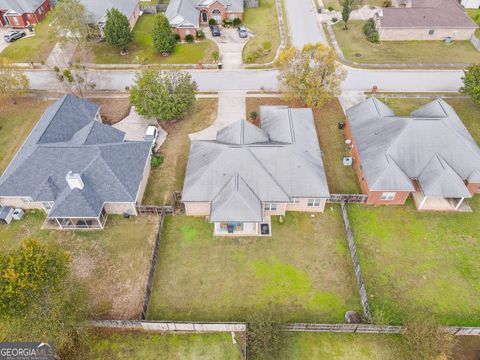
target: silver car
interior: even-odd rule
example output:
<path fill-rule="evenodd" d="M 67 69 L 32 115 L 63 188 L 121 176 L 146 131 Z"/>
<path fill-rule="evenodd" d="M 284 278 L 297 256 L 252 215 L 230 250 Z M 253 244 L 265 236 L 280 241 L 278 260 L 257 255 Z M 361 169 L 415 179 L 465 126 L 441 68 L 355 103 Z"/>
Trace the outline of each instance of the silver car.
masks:
<path fill-rule="evenodd" d="M 23 30 L 9 30 L 4 36 L 4 40 L 7 42 L 13 42 L 17 40 L 26 36 L 26 32 Z"/>
<path fill-rule="evenodd" d="M 248 33 L 246 27 L 244 26 L 239 26 L 238 29 L 239 37 L 242 38 L 246 38 L 248 37 Z"/>

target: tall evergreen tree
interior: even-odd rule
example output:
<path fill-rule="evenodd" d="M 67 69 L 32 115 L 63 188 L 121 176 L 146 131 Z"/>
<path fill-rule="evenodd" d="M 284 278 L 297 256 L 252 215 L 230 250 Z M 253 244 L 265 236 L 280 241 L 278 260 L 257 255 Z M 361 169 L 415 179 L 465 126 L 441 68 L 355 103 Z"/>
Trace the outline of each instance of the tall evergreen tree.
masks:
<path fill-rule="evenodd" d="M 120 48 L 121 50 L 125 50 L 126 45 L 131 42 L 133 38 L 132 34 L 130 30 L 130 25 L 127 17 L 118 10 L 114 8 L 107 11 L 107 21 L 104 30 L 107 44 Z"/>
<path fill-rule="evenodd" d="M 156 15 L 153 28 L 152 35 L 153 43 L 154 47 L 158 52 L 171 54 L 175 48 L 176 43 L 176 39 L 174 34 L 171 28 L 168 19 L 162 14 L 160 13 Z"/>

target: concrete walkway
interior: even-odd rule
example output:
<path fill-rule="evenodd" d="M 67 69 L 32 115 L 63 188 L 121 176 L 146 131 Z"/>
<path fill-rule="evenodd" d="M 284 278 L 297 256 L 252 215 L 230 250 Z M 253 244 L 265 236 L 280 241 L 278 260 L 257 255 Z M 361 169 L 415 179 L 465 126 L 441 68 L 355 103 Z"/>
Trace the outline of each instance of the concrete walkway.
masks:
<path fill-rule="evenodd" d="M 113 125 L 113 127 L 126 133 L 125 140 L 130 141 L 139 141 L 143 140 L 147 127 L 151 124 L 157 125 L 157 123 L 154 119 L 150 121 L 137 113 L 133 106 L 130 111 L 129 115 L 119 122 Z M 162 145 L 165 140 L 167 136 L 167 132 L 159 126 L 158 126 L 159 136 L 158 134 L 156 149 L 158 149 Z"/>
<path fill-rule="evenodd" d="M 218 131 L 223 128 L 241 119 L 246 119 L 246 92 L 240 91 L 233 91 L 229 92 L 218 92 L 218 108 L 217 117 L 214 123 L 209 127 L 199 132 L 191 134 L 189 136 L 191 140 L 215 140 Z"/>
<path fill-rule="evenodd" d="M 72 43 L 67 44 L 64 46 L 62 46 L 57 42 L 51 52 L 46 61 L 46 65 L 52 68 L 57 65 L 61 69 L 65 69 L 71 65 L 74 54 L 78 44 Z"/>
<path fill-rule="evenodd" d="M 366 100 L 367 97 L 364 92 L 352 91 L 344 91 L 338 98 L 344 113 L 350 108 L 365 100 Z"/>
<path fill-rule="evenodd" d="M 239 38 L 238 31 L 236 28 L 221 28 L 221 37 L 213 37 L 209 28 L 204 28 L 203 30 L 207 38 L 215 42 L 218 46 L 222 65 L 224 69 L 229 70 L 241 69 L 243 64 L 242 54 L 244 46 L 253 35 L 249 33 L 249 38 Z"/>
<path fill-rule="evenodd" d="M 373 17 L 381 8 L 379 7 L 374 7 L 366 5 L 361 8 L 356 10 L 353 10 L 350 15 L 350 20 L 361 20 L 365 21 Z M 317 14 L 317 19 L 320 23 L 331 22 L 331 18 L 336 18 L 338 23 L 342 21 L 342 15 L 340 11 L 330 11 L 323 9 L 321 14 Z"/>

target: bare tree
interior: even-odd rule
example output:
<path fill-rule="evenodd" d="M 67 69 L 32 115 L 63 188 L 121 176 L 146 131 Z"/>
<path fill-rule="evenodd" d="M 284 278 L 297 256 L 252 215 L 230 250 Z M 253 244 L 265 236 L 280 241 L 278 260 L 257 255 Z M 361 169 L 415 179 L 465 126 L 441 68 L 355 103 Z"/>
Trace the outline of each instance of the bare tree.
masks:
<path fill-rule="evenodd" d="M 23 71 L 7 64 L 0 64 L 0 99 L 9 99 L 16 103 L 16 97 L 17 97 L 28 92 L 29 86 L 29 81 L 27 77 L 23 72 Z"/>

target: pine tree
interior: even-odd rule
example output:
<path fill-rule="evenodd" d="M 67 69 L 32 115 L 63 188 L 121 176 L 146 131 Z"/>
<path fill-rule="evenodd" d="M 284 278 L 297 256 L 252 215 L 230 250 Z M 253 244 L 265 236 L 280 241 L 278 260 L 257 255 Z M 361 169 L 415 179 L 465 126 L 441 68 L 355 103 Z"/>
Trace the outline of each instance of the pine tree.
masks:
<path fill-rule="evenodd" d="M 152 35 L 154 48 L 161 53 L 165 53 L 169 54 L 173 52 L 176 44 L 176 39 L 174 34 L 171 29 L 170 25 L 167 18 L 162 14 L 160 13 L 156 15 L 154 23 Z"/>
<path fill-rule="evenodd" d="M 120 48 L 121 50 L 125 50 L 126 45 L 131 42 L 133 37 L 130 29 L 130 25 L 127 17 L 118 10 L 114 8 L 107 11 L 107 21 L 104 30 L 107 44 Z"/>

